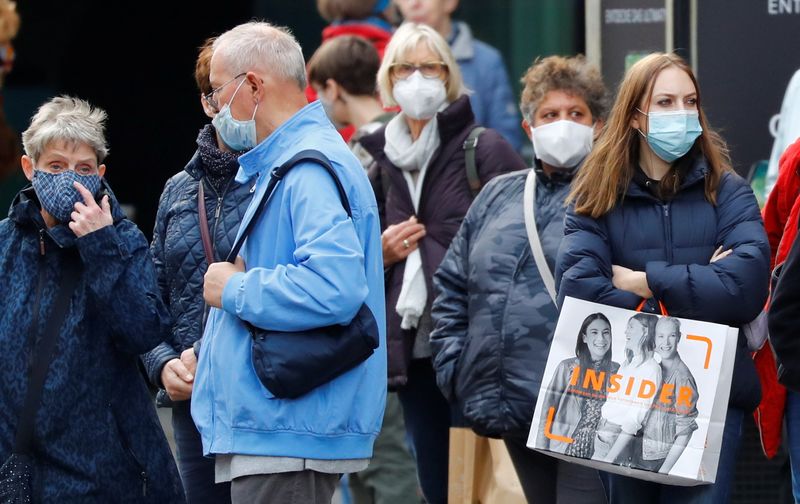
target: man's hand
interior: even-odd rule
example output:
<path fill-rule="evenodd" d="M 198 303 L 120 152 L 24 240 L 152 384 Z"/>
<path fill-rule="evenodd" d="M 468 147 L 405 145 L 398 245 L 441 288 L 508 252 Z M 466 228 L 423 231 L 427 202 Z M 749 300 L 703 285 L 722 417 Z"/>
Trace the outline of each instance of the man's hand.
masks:
<path fill-rule="evenodd" d="M 74 205 L 74 210 L 71 214 L 71 220 L 68 225 L 77 237 L 81 237 L 105 227 L 113 224 L 113 220 L 108 199 L 108 195 L 105 195 L 101 201 L 101 205 L 98 206 L 92 195 L 83 185 L 78 182 L 74 182 L 73 186 L 79 191 L 85 202 L 76 202 Z"/>
<path fill-rule="evenodd" d="M 409 254 L 418 248 L 418 243 L 426 234 L 425 226 L 419 223 L 414 215 L 405 221 L 392 225 L 388 226 L 381 236 L 383 253 L 384 269 L 396 263 L 406 259 Z"/>
<path fill-rule="evenodd" d="M 222 293 L 230 277 L 236 273 L 245 271 L 245 263 L 241 256 L 238 256 L 234 264 L 227 262 L 221 262 L 210 264 L 204 278 L 203 295 L 206 303 L 210 306 L 218 308 L 222 308 Z"/>
<path fill-rule="evenodd" d="M 161 381 L 169 397 L 174 401 L 182 401 L 191 398 L 194 377 L 193 373 L 189 371 L 183 361 L 183 357 L 186 352 L 185 350 L 180 358 L 175 358 L 167 362 L 164 366 L 161 373 Z M 194 352 L 190 347 L 187 351 Z"/>

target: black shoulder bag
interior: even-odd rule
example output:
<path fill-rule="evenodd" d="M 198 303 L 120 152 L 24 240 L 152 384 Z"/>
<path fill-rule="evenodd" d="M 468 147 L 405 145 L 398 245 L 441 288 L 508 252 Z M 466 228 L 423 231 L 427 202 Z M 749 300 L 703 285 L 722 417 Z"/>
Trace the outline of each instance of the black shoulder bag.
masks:
<path fill-rule="evenodd" d="M 336 325 L 295 332 L 276 331 L 261 329 L 245 322 L 252 336 L 252 362 L 259 380 L 277 398 L 297 398 L 322 385 L 351 369 L 368 358 L 379 345 L 379 335 L 377 323 L 367 305 L 363 304 L 353 320 L 347 325 Z M 226 260 L 233 264 L 243 243 L 263 212 L 276 185 L 290 169 L 301 162 L 314 162 L 324 167 L 334 179 L 342 204 L 348 215 L 352 218 L 351 208 L 342 184 L 327 158 L 321 152 L 314 150 L 303 150 L 279 167 L 272 170 L 270 179 L 264 195 L 252 217 L 236 242 Z"/>
<path fill-rule="evenodd" d="M 65 260 L 62 268 L 63 275 L 53 308 L 47 320 L 41 342 L 33 349 L 34 355 L 30 373 L 28 390 L 19 416 L 12 455 L 0 466 L 0 504 L 28 504 L 33 502 L 32 481 L 33 466 L 32 457 L 35 421 L 36 413 L 40 405 L 43 388 L 50 363 L 54 354 L 61 326 L 67 314 L 71 296 L 76 287 L 81 270 L 78 261 L 68 256 Z M 34 319 L 31 325 L 32 344 L 35 344 L 39 328 L 38 314 L 34 314 Z M 38 299 L 34 309 L 39 310 Z"/>

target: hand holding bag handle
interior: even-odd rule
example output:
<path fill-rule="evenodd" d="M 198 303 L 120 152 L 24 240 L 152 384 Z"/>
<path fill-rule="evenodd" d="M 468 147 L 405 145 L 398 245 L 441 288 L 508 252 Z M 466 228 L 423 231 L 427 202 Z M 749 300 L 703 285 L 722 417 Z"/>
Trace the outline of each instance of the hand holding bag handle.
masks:
<path fill-rule="evenodd" d="M 262 383 L 276 398 L 295 398 L 301 396 L 333 379 L 356 366 L 368 358 L 379 345 L 379 329 L 372 313 L 364 303 L 349 325 L 336 325 L 295 332 L 278 331 L 261 329 L 244 322 L 252 336 L 252 362 L 257 376 Z M 303 150 L 273 171 L 265 192 L 251 218 L 240 235 L 227 258 L 227 262 L 234 262 L 243 243 L 263 212 L 275 187 L 291 168 L 301 162 L 314 162 L 322 166 L 333 178 L 343 206 L 348 216 L 352 218 L 351 208 L 344 189 L 329 160 L 320 152 L 313 150 Z"/>
<path fill-rule="evenodd" d="M 60 328 L 68 311 L 71 296 L 78 282 L 82 269 L 76 257 L 69 250 L 62 265 L 62 277 L 60 286 L 55 298 L 54 304 L 46 323 L 41 341 L 33 349 L 33 361 L 31 367 L 27 393 L 19 416 L 12 455 L 0 466 L 0 504 L 19 504 L 32 502 L 32 465 L 30 457 L 33 449 L 33 443 L 36 413 L 40 405 L 44 385 L 49 367 L 56 349 Z M 34 319 L 31 325 L 30 334 L 31 344 L 35 345 L 39 331 L 38 316 L 39 303 L 41 296 L 37 292 L 37 301 L 34 306 Z"/>

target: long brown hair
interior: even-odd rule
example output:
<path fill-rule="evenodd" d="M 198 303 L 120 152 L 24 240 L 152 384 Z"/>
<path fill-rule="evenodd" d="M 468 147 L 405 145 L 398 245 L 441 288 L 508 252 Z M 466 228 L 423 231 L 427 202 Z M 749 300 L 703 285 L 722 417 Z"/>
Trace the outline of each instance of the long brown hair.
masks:
<path fill-rule="evenodd" d="M 567 199 L 568 204 L 574 202 L 576 213 L 598 218 L 612 210 L 632 179 L 638 151 L 639 132 L 630 125 L 637 108 L 642 103 L 649 103 L 652 94 L 654 83 L 661 71 L 670 66 L 674 66 L 686 72 L 693 82 L 697 95 L 697 107 L 703 132 L 694 144 L 706 158 L 711 169 L 705 180 L 705 197 L 710 202 L 716 205 L 716 193 L 722 174 L 731 169 L 727 148 L 721 137 L 711 129 L 701 105 L 700 90 L 695 76 L 686 61 L 674 54 L 653 53 L 640 60 L 629 69 L 619 87 L 618 94 L 605 127 L 595 146 L 576 176 L 572 190 Z M 677 171 L 674 163 L 662 183 L 676 187 L 679 183 Z"/>

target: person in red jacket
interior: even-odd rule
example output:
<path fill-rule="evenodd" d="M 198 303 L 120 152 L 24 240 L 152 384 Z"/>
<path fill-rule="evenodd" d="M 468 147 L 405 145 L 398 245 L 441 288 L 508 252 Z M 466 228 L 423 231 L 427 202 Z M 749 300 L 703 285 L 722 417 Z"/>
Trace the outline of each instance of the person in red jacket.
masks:
<path fill-rule="evenodd" d="M 777 371 L 772 346 L 767 345 L 756 353 L 754 358 L 762 383 L 763 398 L 755 413 L 755 419 L 761 433 L 762 448 L 769 459 L 776 454 L 779 446 L 784 416 L 786 421 L 787 444 L 790 458 L 792 481 L 792 492 L 795 500 L 800 502 L 800 393 L 786 390 L 777 380 Z M 775 185 L 768 198 L 763 211 L 764 222 L 770 244 L 771 258 L 771 265 L 773 269 L 785 261 L 797 235 L 800 209 L 800 137 L 782 154 L 779 163 L 779 174 Z"/>

